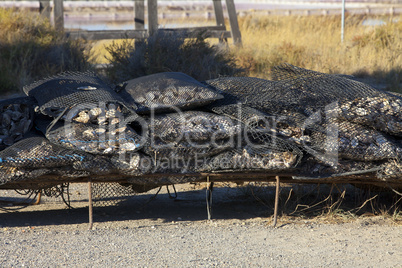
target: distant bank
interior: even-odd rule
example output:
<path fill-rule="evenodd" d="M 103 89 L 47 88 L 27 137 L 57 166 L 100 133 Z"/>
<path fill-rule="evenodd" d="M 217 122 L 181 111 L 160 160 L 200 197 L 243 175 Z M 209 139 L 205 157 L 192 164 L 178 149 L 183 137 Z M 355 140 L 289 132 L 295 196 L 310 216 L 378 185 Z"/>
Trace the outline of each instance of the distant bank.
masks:
<path fill-rule="evenodd" d="M 105 30 L 122 29 L 132 29 L 134 1 L 64 1 L 64 20 L 66 28 L 73 28 L 91 30 Z M 245 0 L 234 0 L 237 12 L 240 17 L 253 14 L 272 15 L 332 15 L 341 13 L 342 0 L 323 1 L 321 0 L 310 1 L 298 0 L 289 1 Z M 159 19 L 190 19 L 210 19 L 212 24 L 214 20 L 214 14 L 212 0 L 198 0 L 194 1 L 176 0 L 158 0 L 158 15 Z M 374 0 L 368 1 L 346 0 L 346 9 L 349 14 L 369 14 L 373 15 L 398 14 L 402 14 L 402 0 Z M 0 0 L 0 7 L 10 8 L 14 7 L 23 9 L 27 9 L 35 12 L 39 12 L 39 1 L 4 1 Z M 225 1 L 223 0 L 222 4 L 225 9 Z M 144 1 L 146 6 L 148 1 Z"/>

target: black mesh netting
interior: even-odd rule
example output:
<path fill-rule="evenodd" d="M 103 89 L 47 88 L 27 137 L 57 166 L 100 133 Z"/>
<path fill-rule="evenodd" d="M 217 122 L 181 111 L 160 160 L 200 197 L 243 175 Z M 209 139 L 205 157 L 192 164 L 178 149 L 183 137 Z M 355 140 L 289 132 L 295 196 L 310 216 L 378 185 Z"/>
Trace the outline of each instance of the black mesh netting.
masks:
<path fill-rule="evenodd" d="M 396 136 L 401 135 L 401 99 L 397 95 L 378 90 L 362 83 L 337 75 L 330 75 L 303 69 L 288 65 L 278 66 L 273 71 L 274 82 L 256 78 L 229 77 L 210 80 L 205 83 L 216 88 L 225 98 L 214 103 L 208 107 L 212 111 L 238 118 L 244 122 L 256 115 L 266 114 L 267 118 L 273 118 L 274 123 L 270 126 L 280 138 L 297 145 L 302 149 L 322 160 L 327 156 L 332 159 L 327 162 L 330 164 L 339 157 L 367 161 L 392 158 L 400 159 L 400 147 L 394 139 L 381 131 Z M 325 151 L 328 155 L 321 155 Z"/>
<path fill-rule="evenodd" d="M 23 138 L 25 133 L 27 133 L 31 128 L 33 124 L 34 116 L 33 108 L 35 104 L 35 100 L 30 97 L 19 97 L 0 101 L 0 150 L 15 143 Z"/>
<path fill-rule="evenodd" d="M 52 167 L 58 167 L 70 165 L 77 161 L 81 162 L 84 161 L 90 161 L 94 158 L 92 155 L 67 149 L 53 144 L 43 137 L 33 137 L 24 139 L 1 151 L 0 152 L 0 165 L 11 167 L 33 168 Z"/>
<path fill-rule="evenodd" d="M 24 91 L 27 95 L 35 98 L 38 103 L 40 111 L 44 114 L 55 117 L 59 116 L 64 111 L 80 104 L 89 104 L 112 103 L 123 104 L 124 102 L 110 87 L 92 72 L 79 73 L 67 72 L 59 75 L 47 78 L 33 83 L 24 87 Z M 122 104 L 122 108 L 126 108 Z"/>
<path fill-rule="evenodd" d="M 67 73 L 40 81 L 24 88 L 30 98 L 19 101 L 0 102 L 0 184 L 53 178 L 59 181 L 84 177 L 125 181 L 130 185 L 120 184 L 103 185 L 97 191 L 98 195 L 114 201 L 116 196 L 129 195 L 159 186 L 194 181 L 208 173 L 257 172 L 294 174 L 294 178 L 335 178 L 363 175 L 373 176 L 380 182 L 397 181 L 402 176 L 402 166 L 400 160 L 402 152 L 401 95 L 379 90 L 345 76 L 325 74 L 285 64 L 274 68 L 272 74 L 273 80 L 244 77 L 223 77 L 201 83 L 181 73 L 162 73 L 128 81 L 112 90 L 101 79 L 90 73 Z M 43 133 L 29 138 L 28 133 L 32 125 Z M 188 111 L 183 112 L 177 109 L 182 107 Z M 32 112 L 35 105 L 37 113 Z M 134 111 L 142 113 L 139 117 Z"/>
<path fill-rule="evenodd" d="M 116 89 L 121 97 L 135 109 L 138 104 L 137 112 L 145 112 L 150 110 L 159 112 L 173 110 L 170 108 L 175 107 L 174 112 L 177 108 L 182 109 L 187 109 L 202 106 L 223 97 L 211 89 L 193 78 L 183 73 L 175 72 L 166 72 L 146 76 L 134 79 L 124 82 L 121 86 L 117 86 Z"/>
<path fill-rule="evenodd" d="M 50 121 L 37 122 L 39 127 L 46 135 L 46 136 L 51 142 L 70 149 L 96 154 L 115 154 L 138 150 L 142 145 L 142 139 L 129 125 L 112 127 L 110 126 L 101 126 L 97 125 L 72 122 L 58 122 L 52 126 Z"/>
<path fill-rule="evenodd" d="M 37 126 L 46 136 L 52 142 L 58 144 L 67 148 L 97 154 L 115 154 L 138 150 L 145 142 L 141 136 L 133 129 L 128 125 L 140 118 L 137 116 L 125 116 L 122 112 L 119 105 L 111 104 L 100 106 L 93 104 L 89 104 L 84 106 L 74 108 L 61 118 L 64 120 L 46 118 L 45 116 L 38 117 L 36 121 Z"/>
<path fill-rule="evenodd" d="M 137 193 L 130 184 L 125 185 L 118 183 L 105 183 L 99 182 L 97 183 L 92 183 L 92 187 L 91 190 L 94 203 L 94 207 L 98 207 L 111 206 L 115 205 L 123 201 L 128 197 Z"/>
<path fill-rule="evenodd" d="M 279 91 L 293 91 L 299 94 L 299 97 L 295 96 L 297 101 L 297 105 L 304 108 L 309 116 L 307 109 L 313 110 L 324 109 L 331 105 L 336 117 L 352 122 L 362 124 L 393 135 L 400 136 L 402 132 L 402 111 L 401 107 L 402 103 L 402 99 L 400 95 L 387 92 L 376 89 L 368 85 L 348 78 L 343 76 L 326 74 L 300 68 L 290 65 L 283 65 L 275 68 L 273 72 L 273 79 L 277 80 Z M 334 101 L 337 105 L 333 105 Z"/>
<path fill-rule="evenodd" d="M 159 139 L 168 142 L 178 141 L 182 139 L 189 141 L 199 142 L 212 141 L 230 138 L 241 134 L 242 128 L 237 122 L 225 116 L 199 111 L 186 111 L 188 112 L 172 113 L 151 117 L 148 121 L 150 128 L 150 133 L 155 139 Z"/>
<path fill-rule="evenodd" d="M 43 175 L 52 174 L 56 175 L 60 170 L 54 168 L 67 168 L 68 172 L 62 172 L 59 174 L 65 176 L 70 173 L 73 175 L 72 168 L 73 164 L 77 162 L 93 161 L 93 156 L 88 154 L 78 152 L 60 147 L 51 143 L 45 137 L 32 137 L 24 139 L 1 151 L 0 152 L 0 184 L 4 184 L 8 182 L 12 182 L 33 179 Z"/>
<path fill-rule="evenodd" d="M 172 163 L 180 161 L 195 160 L 203 161 L 203 158 L 211 156 L 234 147 L 236 142 L 236 137 L 242 134 L 242 126 L 236 122 L 225 116 L 209 113 L 197 111 L 188 111 L 190 112 L 174 113 L 152 117 L 147 120 L 150 127 L 150 138 L 148 143 L 144 146 L 143 151 L 153 159 L 156 165 L 164 161 L 168 161 Z M 191 169 L 187 166 L 186 170 Z M 178 170 L 178 167 L 173 170 Z"/>

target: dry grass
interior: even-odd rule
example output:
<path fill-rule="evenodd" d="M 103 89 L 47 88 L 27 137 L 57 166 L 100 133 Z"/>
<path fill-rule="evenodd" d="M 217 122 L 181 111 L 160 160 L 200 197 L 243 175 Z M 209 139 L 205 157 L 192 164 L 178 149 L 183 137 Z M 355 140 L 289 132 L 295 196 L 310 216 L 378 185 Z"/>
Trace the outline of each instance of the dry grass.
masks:
<path fill-rule="evenodd" d="M 49 21 L 29 13 L 10 10 L 0 9 L 0 94 L 4 94 L 20 91 L 23 86 L 38 79 L 64 71 L 81 71 L 89 68 L 89 56 L 85 43 L 81 42 L 72 41 L 65 38 L 64 33 L 58 32 L 50 25 Z"/>
<path fill-rule="evenodd" d="M 402 212 L 400 208 L 402 200 L 401 196 L 391 191 L 384 191 L 384 189 L 372 188 L 367 187 L 359 188 L 349 185 L 339 184 L 328 185 L 288 184 L 282 184 L 279 198 L 280 202 L 281 224 L 290 223 L 296 223 L 302 221 L 325 223 L 344 223 L 375 216 L 385 220 L 396 225 L 402 225 Z M 238 188 L 246 196 L 253 198 L 266 208 L 265 216 L 272 215 L 274 206 L 274 183 L 269 183 L 253 182 Z"/>
<path fill-rule="evenodd" d="M 160 31 L 151 36 L 134 44 L 133 40 L 124 40 L 120 42 L 115 42 L 105 48 L 108 53 L 110 64 L 106 71 L 109 79 L 113 82 L 120 82 L 134 78 L 161 72 L 182 72 L 200 81 L 206 80 L 218 77 L 221 75 L 230 76 L 234 76 L 243 71 L 236 66 L 234 57 L 229 53 L 225 47 L 208 43 L 205 38 L 200 35 L 194 38 L 186 39 L 184 33 L 167 33 Z"/>
<path fill-rule="evenodd" d="M 285 62 L 301 67 L 327 73 L 339 73 L 363 77 L 369 77 L 376 83 L 388 90 L 402 91 L 401 85 L 402 73 L 402 16 L 388 17 L 346 16 L 345 37 L 343 44 L 340 37 L 341 29 L 340 16 L 257 16 L 239 18 L 240 29 L 242 34 L 243 45 L 240 49 L 231 45 L 229 54 L 234 56 L 239 67 L 248 69 L 247 75 L 263 78 L 269 78 L 272 67 Z M 108 63 L 105 56 L 111 58 L 105 47 L 110 46 L 111 41 L 101 41 L 93 47 L 93 52 L 97 54 L 96 63 Z M 388 24 L 380 26 L 363 26 L 362 22 L 366 19 L 375 19 L 382 20 Z M 217 39 L 209 39 L 210 44 L 217 44 Z M 117 41 L 115 45 L 123 42 Z"/>
<path fill-rule="evenodd" d="M 268 78 L 271 67 L 286 62 L 301 67 L 327 73 L 339 73 L 358 76 L 370 76 L 376 78 L 377 82 L 386 84 L 388 89 L 401 90 L 400 85 L 402 77 L 402 17 L 379 17 L 374 19 L 383 19 L 388 24 L 374 27 L 363 26 L 362 22 L 368 17 L 364 16 L 347 16 L 346 21 L 344 42 L 342 44 L 340 36 L 341 31 L 340 16 L 284 16 L 279 17 L 265 16 L 261 17 L 243 17 L 239 22 L 243 39 L 243 48 L 235 49 L 235 54 L 240 65 L 249 68 L 251 76 Z"/>

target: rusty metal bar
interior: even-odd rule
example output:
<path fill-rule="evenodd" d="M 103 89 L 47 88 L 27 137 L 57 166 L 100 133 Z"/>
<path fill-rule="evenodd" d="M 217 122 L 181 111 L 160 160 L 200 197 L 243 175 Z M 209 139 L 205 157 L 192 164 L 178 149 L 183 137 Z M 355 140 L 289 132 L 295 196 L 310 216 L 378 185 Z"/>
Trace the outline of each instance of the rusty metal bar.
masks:
<path fill-rule="evenodd" d="M 211 220 L 212 212 L 212 199 L 213 183 L 214 185 L 213 180 L 211 183 L 209 176 L 207 176 L 206 194 L 206 198 L 207 210 L 208 220 Z"/>
<path fill-rule="evenodd" d="M 276 227 L 277 222 L 278 206 L 279 200 L 280 184 L 280 177 L 278 176 L 276 176 L 276 188 L 275 199 L 274 212 L 273 227 Z"/>
<path fill-rule="evenodd" d="M 89 219 L 89 230 L 92 230 L 93 226 L 93 208 L 92 191 L 92 182 L 90 178 L 88 181 L 88 201 Z"/>

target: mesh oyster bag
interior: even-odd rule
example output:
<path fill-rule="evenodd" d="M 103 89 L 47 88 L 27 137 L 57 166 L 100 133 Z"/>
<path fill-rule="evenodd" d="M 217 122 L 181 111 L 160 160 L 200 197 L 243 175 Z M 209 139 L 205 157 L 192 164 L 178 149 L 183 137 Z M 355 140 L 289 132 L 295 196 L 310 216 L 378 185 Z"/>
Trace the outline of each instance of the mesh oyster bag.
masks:
<path fill-rule="evenodd" d="M 390 134 L 394 136 L 402 137 L 402 98 L 395 95 L 390 95 L 382 94 L 379 96 L 357 98 L 350 101 L 344 101 L 338 106 L 336 111 L 339 115 L 339 118 L 352 122 L 375 128 L 376 129 Z"/>
<path fill-rule="evenodd" d="M 64 148 L 53 144 L 43 137 L 33 136 L 19 141 L 0 152 L 0 184 L 5 184 L 9 182 L 19 182 L 32 180 L 41 176 L 53 174 L 59 177 L 76 177 L 88 175 L 83 173 L 73 169 L 74 163 L 87 161 L 92 162 L 93 158 L 91 155 L 70 150 Z"/>
<path fill-rule="evenodd" d="M 170 159 L 176 161 L 184 161 L 187 159 L 194 159 L 212 156 L 218 153 L 226 150 L 235 146 L 232 141 L 226 140 L 215 141 L 214 143 L 200 143 L 190 142 L 183 140 L 171 142 L 165 142 L 158 139 L 154 139 L 143 147 L 142 150 L 153 159 L 158 160 L 166 160 Z"/>
<path fill-rule="evenodd" d="M 303 155 L 303 153 L 299 148 L 295 142 L 302 140 L 305 138 L 300 128 L 297 127 L 297 124 L 288 124 L 291 123 L 298 122 L 301 120 L 299 115 L 289 117 L 285 116 L 279 117 L 270 115 L 240 102 L 236 104 L 227 104 L 221 103 L 212 105 L 208 108 L 214 112 L 225 115 L 236 120 L 241 124 L 243 129 L 239 144 L 251 145 L 271 150 L 276 153 L 289 152 L 293 155 L 296 155 L 298 160 L 295 162 L 298 163 Z"/>
<path fill-rule="evenodd" d="M 333 130 L 337 132 L 333 140 L 328 137 L 332 134 L 325 132 L 332 130 L 327 127 L 321 131 L 318 131 L 318 127 L 312 129 L 304 128 L 304 135 L 309 137 L 305 141 L 304 145 L 311 146 L 318 151 L 331 150 L 335 153 L 337 153 L 339 158 L 363 161 L 376 161 L 390 159 L 399 159 L 402 155 L 402 149 L 395 140 L 394 138 L 379 131 L 365 126 L 346 121 L 332 120 Z"/>
<path fill-rule="evenodd" d="M 110 157 L 110 161 L 119 173 L 120 174 L 136 176 L 147 174 L 150 174 L 154 168 L 154 163 L 152 159 L 148 156 L 140 152 L 129 152 L 131 153 L 121 154 Z"/>
<path fill-rule="evenodd" d="M 181 109 L 188 109 L 205 105 L 223 97 L 212 89 L 183 73 L 175 72 L 166 72 L 146 76 L 130 80 L 125 82 L 120 86 L 116 87 L 116 90 L 121 97 L 130 105 L 135 109 L 138 104 L 137 112 L 147 112 L 151 109 L 156 112 L 169 111 L 173 107 Z"/>
<path fill-rule="evenodd" d="M 77 110 L 74 108 L 66 114 L 63 120 L 54 119 L 53 121 L 43 116 L 37 119 L 36 123 L 38 127 L 46 136 L 50 141 L 66 148 L 97 154 L 115 154 L 138 150 L 145 141 L 135 130 L 131 128 L 129 124 L 140 118 L 136 116 L 131 116 L 125 117 L 121 110 L 119 110 L 119 106 L 112 104 L 105 105 L 101 107 L 95 105 L 87 105 L 78 108 Z"/>
<path fill-rule="evenodd" d="M 203 172 L 233 171 L 240 171 L 244 170 L 253 171 L 271 171 L 288 170 L 293 168 L 297 162 L 297 155 L 290 152 L 282 152 L 273 150 L 270 148 L 261 148 L 256 149 L 247 145 L 242 148 L 229 150 L 229 151 L 221 153 L 211 158 L 207 161 L 206 165 L 198 169 L 198 171 Z"/>
<path fill-rule="evenodd" d="M 15 143 L 15 142 L 20 140 L 24 137 L 25 133 L 29 132 L 32 127 L 34 119 L 34 115 L 33 108 L 36 103 L 34 99 L 30 97 L 19 97 L 0 101 L 0 150 Z"/>
<path fill-rule="evenodd" d="M 117 205 L 120 202 L 124 201 L 130 196 L 137 194 L 130 184 L 124 185 L 117 183 L 105 183 L 99 182 L 97 183 L 92 183 L 92 188 L 91 188 L 94 205 L 94 207 L 101 207 Z"/>
<path fill-rule="evenodd" d="M 189 111 L 180 113 L 171 113 L 163 115 L 159 115 L 146 119 L 150 127 L 149 131 L 150 135 L 149 141 L 142 150 L 156 162 L 166 161 L 173 162 L 198 159 L 211 156 L 231 148 L 235 147 L 236 137 L 242 134 L 242 126 L 228 117 L 211 113 L 196 111 Z"/>
<path fill-rule="evenodd" d="M 17 167 L 5 166 L 0 165 L 0 185 L 3 185 L 12 182 L 18 182 L 26 180 L 32 180 L 41 176 L 44 175 L 51 173 L 51 172 L 48 168 L 30 169 L 21 168 Z"/>
<path fill-rule="evenodd" d="M 291 90 L 298 90 L 300 96 L 295 99 L 300 107 L 303 107 L 307 115 L 311 115 L 311 111 L 316 111 L 321 108 L 322 109 L 333 102 L 338 102 L 334 109 L 338 117 L 344 120 L 368 126 L 395 136 L 402 136 L 402 99 L 400 95 L 380 90 L 358 81 L 353 80 L 343 76 L 326 74 L 300 68 L 287 64 L 274 68 L 273 73 L 273 78 L 277 84 L 276 86 L 280 92 Z"/>
<path fill-rule="evenodd" d="M 331 166 L 319 161 L 315 158 L 311 156 L 305 158 L 298 168 L 298 174 L 293 177 L 294 179 L 303 178 L 311 179 L 318 178 L 330 178 L 351 176 L 356 175 L 368 174 L 372 174 L 376 177 L 376 173 L 381 170 L 381 167 L 384 163 L 384 161 L 366 161 L 346 160 L 340 159 L 336 165 Z"/>
<path fill-rule="evenodd" d="M 114 103 L 120 104 L 129 113 L 134 113 L 124 106 L 124 102 L 110 87 L 92 72 L 87 72 L 81 73 L 77 72 L 67 72 L 38 81 L 24 87 L 24 91 L 28 96 L 32 96 L 37 100 L 39 107 L 39 111 L 46 115 L 54 117 L 58 117 L 62 112 L 80 104 L 87 104 Z"/>
<path fill-rule="evenodd" d="M 16 143 L 0 152 L 0 165 L 6 167 L 33 168 L 45 168 L 68 166 L 76 162 L 88 161 L 92 161 L 93 157 L 89 154 L 79 152 L 67 149 L 53 144 L 43 137 L 31 137 L 22 140 Z"/>
<path fill-rule="evenodd" d="M 227 116 L 198 111 L 185 111 L 187 112 L 165 114 L 152 117 L 148 120 L 150 128 L 150 132 L 153 137 L 167 142 L 185 139 L 189 141 L 211 141 L 231 138 L 240 134 L 242 130 L 241 125 L 228 117 Z"/>
<path fill-rule="evenodd" d="M 145 192 L 163 185 L 170 185 L 188 183 L 201 181 L 200 177 L 196 176 L 192 176 L 191 174 L 186 175 L 166 176 L 168 175 L 163 176 L 163 174 L 158 175 L 160 176 L 148 177 L 146 178 L 141 176 L 137 177 L 133 177 L 128 179 L 129 182 L 132 183 L 132 188 L 137 192 Z"/>
<path fill-rule="evenodd" d="M 393 138 L 379 131 L 398 136 L 401 132 L 399 128 L 401 123 L 400 110 L 400 98 L 395 94 L 391 94 L 342 76 L 325 74 L 288 65 L 283 65 L 273 69 L 273 78 L 277 81 L 271 81 L 255 78 L 219 78 L 205 82 L 215 88 L 226 98 L 211 104 L 208 108 L 217 113 L 224 114 L 244 120 L 246 118 L 252 118 L 252 114 L 264 113 L 273 119 L 273 132 L 290 143 L 292 142 L 310 153 L 314 151 L 336 151 L 340 157 L 351 159 L 368 161 L 400 157 L 400 147 L 395 143 Z M 333 135 L 329 132 L 331 125 L 329 120 L 339 119 L 337 138 L 331 145 L 327 141 L 329 136 Z M 239 113 L 239 104 L 244 112 Z"/>

